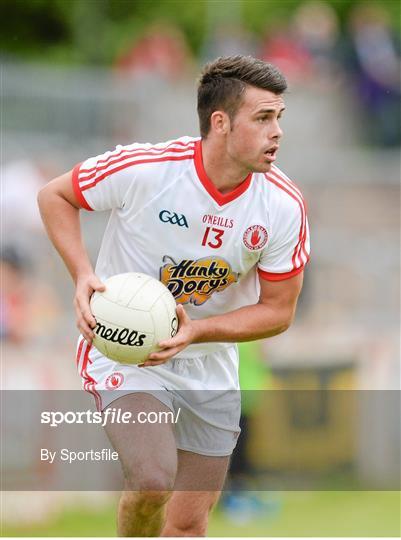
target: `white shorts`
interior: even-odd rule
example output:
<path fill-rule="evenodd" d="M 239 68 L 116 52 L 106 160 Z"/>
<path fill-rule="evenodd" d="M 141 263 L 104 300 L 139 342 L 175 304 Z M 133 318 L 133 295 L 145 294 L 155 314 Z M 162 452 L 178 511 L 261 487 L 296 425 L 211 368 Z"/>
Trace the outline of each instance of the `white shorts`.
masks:
<path fill-rule="evenodd" d="M 140 392 L 152 394 L 176 414 L 179 408 L 179 420 L 174 425 L 177 448 L 209 456 L 229 456 L 235 447 L 240 431 L 239 424 L 241 404 L 238 375 L 238 352 L 236 344 L 197 358 L 174 358 L 159 366 L 140 368 L 134 365 L 121 364 L 105 357 L 96 348 L 89 346 L 84 339 L 80 337 L 77 350 L 77 367 L 83 381 L 83 388 L 94 395 L 98 411 L 102 411 L 114 401 L 123 395 Z"/>

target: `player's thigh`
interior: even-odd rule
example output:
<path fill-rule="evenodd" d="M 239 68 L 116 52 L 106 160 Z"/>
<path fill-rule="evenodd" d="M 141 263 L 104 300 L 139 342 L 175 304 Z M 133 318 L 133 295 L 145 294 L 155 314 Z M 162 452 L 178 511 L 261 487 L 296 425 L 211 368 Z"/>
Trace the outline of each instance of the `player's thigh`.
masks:
<path fill-rule="evenodd" d="M 224 485 L 230 460 L 230 456 L 207 456 L 184 450 L 178 450 L 178 467 L 174 489 L 176 491 L 213 492 L 220 492 Z"/>
<path fill-rule="evenodd" d="M 131 417 L 136 423 L 108 422 L 105 426 L 106 432 L 114 448 L 118 453 L 129 488 L 133 490 L 163 490 L 172 488 L 177 469 L 177 455 L 176 444 L 172 424 L 163 422 L 151 423 L 147 422 L 141 423 L 137 419 L 145 420 L 149 412 L 155 413 L 171 411 L 168 407 L 152 395 L 144 393 L 132 393 L 123 396 L 112 402 L 111 406 L 121 410 L 121 416 L 126 412 L 131 413 Z"/>

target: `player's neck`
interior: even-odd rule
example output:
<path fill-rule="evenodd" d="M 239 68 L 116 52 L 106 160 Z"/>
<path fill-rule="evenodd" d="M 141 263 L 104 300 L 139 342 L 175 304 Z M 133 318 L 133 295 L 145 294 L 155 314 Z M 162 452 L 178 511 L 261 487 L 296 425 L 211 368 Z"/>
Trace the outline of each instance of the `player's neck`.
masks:
<path fill-rule="evenodd" d="M 217 189 L 223 194 L 232 191 L 246 179 L 250 172 L 237 164 L 226 154 L 225 147 L 210 141 L 202 139 L 202 149 L 203 167 L 208 177 Z"/>

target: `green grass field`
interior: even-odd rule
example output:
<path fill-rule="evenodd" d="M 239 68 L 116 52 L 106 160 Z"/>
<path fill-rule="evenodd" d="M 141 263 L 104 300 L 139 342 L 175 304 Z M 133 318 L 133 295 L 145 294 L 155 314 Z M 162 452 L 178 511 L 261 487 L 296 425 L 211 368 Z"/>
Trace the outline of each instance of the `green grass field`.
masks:
<path fill-rule="evenodd" d="M 285 492 L 272 494 L 277 507 L 273 513 L 250 519 L 246 524 L 233 523 L 219 507 L 212 516 L 209 528 L 209 536 L 231 536 L 235 537 L 254 536 L 358 536 L 374 537 L 378 536 L 399 537 L 401 532 L 400 515 L 400 492 L 362 492 L 358 491 L 338 492 L 328 491 L 316 492 Z M 20 527 L 2 524 L 2 536 L 22 537 L 33 536 L 63 536 L 68 537 L 115 536 L 115 505 L 109 505 L 96 511 L 70 508 L 62 511 L 50 521 L 32 526 Z"/>

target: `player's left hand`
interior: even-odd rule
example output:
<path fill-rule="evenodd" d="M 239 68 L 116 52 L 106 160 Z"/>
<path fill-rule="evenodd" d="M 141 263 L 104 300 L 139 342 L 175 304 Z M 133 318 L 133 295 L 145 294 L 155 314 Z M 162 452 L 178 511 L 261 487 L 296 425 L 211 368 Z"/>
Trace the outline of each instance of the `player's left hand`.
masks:
<path fill-rule="evenodd" d="M 147 367 L 156 366 L 165 363 L 193 342 L 197 335 L 196 328 L 196 321 L 192 321 L 186 313 L 182 305 L 177 305 L 176 311 L 179 321 L 177 334 L 172 338 L 158 343 L 161 350 L 157 352 L 153 352 L 145 362 L 137 366 L 141 367 Z"/>

